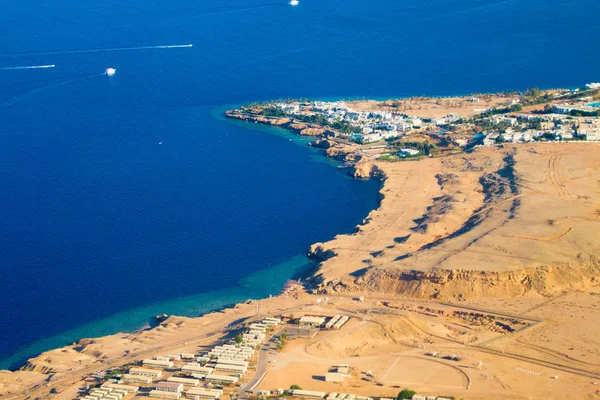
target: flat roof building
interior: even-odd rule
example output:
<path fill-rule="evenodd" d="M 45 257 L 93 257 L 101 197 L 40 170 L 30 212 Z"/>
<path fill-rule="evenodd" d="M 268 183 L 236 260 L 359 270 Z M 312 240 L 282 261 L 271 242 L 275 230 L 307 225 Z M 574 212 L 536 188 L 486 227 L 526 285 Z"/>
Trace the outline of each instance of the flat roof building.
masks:
<path fill-rule="evenodd" d="M 336 315 L 327 322 L 325 326 L 326 329 L 331 329 L 333 326 L 341 317 L 340 315 Z"/>
<path fill-rule="evenodd" d="M 149 359 L 146 359 L 141 363 L 145 366 L 151 366 L 165 368 L 172 368 L 174 365 L 172 361 L 165 361 Z"/>
<path fill-rule="evenodd" d="M 178 377 L 171 377 L 166 380 L 170 382 L 180 383 L 186 386 L 197 386 L 201 383 L 199 379 L 195 379 Z"/>
<path fill-rule="evenodd" d="M 157 390 L 171 392 L 181 393 L 183 390 L 183 385 L 182 383 L 174 382 L 164 381 L 156 384 L 155 389 Z"/>
<path fill-rule="evenodd" d="M 249 363 L 247 361 L 243 361 L 231 359 L 223 358 L 218 358 L 217 363 L 220 364 L 224 364 L 240 366 L 247 367 Z"/>
<path fill-rule="evenodd" d="M 247 372 L 247 368 L 246 366 L 242 366 L 227 364 L 218 364 L 214 367 L 215 371 L 222 371 L 238 373 L 243 373 Z"/>
<path fill-rule="evenodd" d="M 156 398 L 160 398 L 170 400 L 177 400 L 181 398 L 181 393 L 175 392 L 171 392 L 159 390 L 152 390 L 149 394 L 150 397 Z"/>
<path fill-rule="evenodd" d="M 236 383 L 239 379 L 236 377 L 224 375 L 212 374 L 210 374 L 205 377 L 206 380 L 214 382 L 229 383 Z"/>
<path fill-rule="evenodd" d="M 118 384 L 108 382 L 102 385 L 102 387 L 104 387 L 114 389 L 118 389 L 126 391 L 128 393 L 136 393 L 140 390 L 138 386 L 134 386 Z"/>
<path fill-rule="evenodd" d="M 273 318 L 269 317 L 270 318 L 266 318 L 261 322 L 265 325 L 272 326 L 276 326 L 280 324 L 281 323 L 281 319 L 277 318 Z"/>
<path fill-rule="evenodd" d="M 326 319 L 323 317 L 308 316 L 305 316 L 301 318 L 300 319 L 300 326 L 303 327 L 321 327 Z"/>
<path fill-rule="evenodd" d="M 129 371 L 130 376 L 131 375 L 136 375 L 154 377 L 161 377 L 162 375 L 162 370 L 157 369 L 153 369 L 136 367 L 132 367 Z"/>
<path fill-rule="evenodd" d="M 123 377 L 123 381 L 129 383 L 133 383 L 148 384 L 152 383 L 152 377 L 148 376 L 136 375 L 128 374 L 124 374 Z"/>
<path fill-rule="evenodd" d="M 222 396 L 223 390 L 211 389 L 198 388 L 194 388 L 187 391 L 186 392 L 186 396 L 190 397 L 194 396 L 198 396 L 198 398 L 209 399 L 218 399 Z"/>
<path fill-rule="evenodd" d="M 348 321 L 349 317 L 347 316 L 343 316 L 333 325 L 333 329 L 339 329 Z"/>
<path fill-rule="evenodd" d="M 312 398 L 317 399 L 322 399 L 326 396 L 325 392 L 312 391 L 306 390 L 301 390 L 297 389 L 299 390 L 293 390 L 291 391 L 293 396 L 304 397 Z"/>
<path fill-rule="evenodd" d="M 202 367 L 195 365 L 185 365 L 181 367 L 181 371 L 184 372 L 190 373 L 209 374 L 213 372 L 213 368 L 203 367 Z"/>

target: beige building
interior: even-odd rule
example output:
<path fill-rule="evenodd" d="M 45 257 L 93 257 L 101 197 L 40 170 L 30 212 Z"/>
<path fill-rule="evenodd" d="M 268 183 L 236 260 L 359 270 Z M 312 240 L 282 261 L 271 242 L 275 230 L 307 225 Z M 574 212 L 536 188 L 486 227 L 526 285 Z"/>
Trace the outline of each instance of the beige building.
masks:
<path fill-rule="evenodd" d="M 152 390 L 149 395 L 150 397 L 171 400 L 177 400 L 181 398 L 181 393 L 175 392 L 171 392 L 159 390 Z"/>
<path fill-rule="evenodd" d="M 135 375 L 146 376 L 156 378 L 161 377 L 163 372 L 159 369 L 152 369 L 136 367 L 132 367 L 134 368 L 130 368 L 129 373 L 131 375 Z"/>

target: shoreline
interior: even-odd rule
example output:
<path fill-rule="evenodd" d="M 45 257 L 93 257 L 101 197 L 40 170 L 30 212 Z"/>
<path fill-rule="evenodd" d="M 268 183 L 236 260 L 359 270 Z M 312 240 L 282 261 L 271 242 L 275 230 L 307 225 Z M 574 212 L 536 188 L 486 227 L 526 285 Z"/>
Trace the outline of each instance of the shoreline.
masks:
<path fill-rule="evenodd" d="M 323 243 L 318 242 L 309 245 L 307 255 L 314 265 L 307 273 L 303 274 L 303 278 L 320 279 L 319 274 L 321 264 L 329 259 L 319 254 L 318 248 L 321 244 L 334 242 L 339 236 L 354 236 L 370 223 L 374 214 L 379 211 L 385 198 L 387 176 L 385 175 L 385 171 L 381 170 L 374 172 L 370 169 L 373 165 L 369 165 L 366 171 L 358 171 L 353 174 L 351 169 L 357 165 L 353 164 L 344 175 L 354 179 L 375 179 L 379 182 L 377 207 L 369 212 L 362 222 L 356 225 L 353 232 L 347 233 L 337 233 L 333 239 Z M 213 117 L 229 123 L 233 121 L 248 122 L 241 119 L 232 118 L 227 115 L 227 111 L 233 106 L 240 106 L 240 104 L 229 104 L 212 108 L 210 113 Z M 333 166 L 345 163 L 338 158 L 329 156 L 317 147 L 310 144 L 300 143 L 304 147 L 308 147 Z M 259 131 L 264 131 L 262 128 L 276 128 L 284 130 L 297 138 L 303 137 L 299 132 L 287 127 L 269 124 L 260 124 L 262 129 L 256 129 Z M 231 302 L 230 303 L 215 307 L 194 316 L 192 318 L 198 318 L 216 311 L 222 310 L 230 307 L 234 307 L 239 303 Z M 455 97 L 457 95 L 449 95 L 447 96 L 430 96 L 433 98 L 441 98 L 443 99 Z M 25 363 L 29 356 L 23 356 L 17 363 L 21 365 Z M 119 333 L 136 331 L 141 328 L 138 327 L 127 330 L 119 330 Z M 59 334 L 48 338 L 41 339 L 41 341 L 54 338 L 63 334 Z M 389 100 L 391 97 L 377 97 L 377 99 Z M 5 360 L 14 359 L 14 354 L 5 358 Z M 11 370 L 18 370 L 19 367 L 13 364 Z M 244 128 L 254 130 L 250 124 Z M 345 98 L 338 96 L 333 96 L 326 99 L 335 98 Z M 407 160 L 417 162 L 422 160 L 417 159 Z M 309 137 L 306 141 L 308 142 L 314 138 Z M 152 305 L 141 308 L 149 308 L 154 306 Z M 82 326 L 93 325 L 93 322 Z M 151 314 L 149 314 L 147 319 L 151 319 Z M 28 345 L 23 348 L 28 348 L 32 345 Z M 178 299 L 172 299 L 173 303 Z M 206 293 L 200 293 L 197 295 L 202 295 Z M 103 334 L 96 337 L 103 337 Z M 172 301 L 166 301 L 167 304 Z M 132 310 L 126 310 L 125 313 Z M 108 317 L 104 319 L 109 319 L 112 317 Z M 21 353 L 18 350 L 16 354 Z M 73 330 L 77 331 L 78 327 Z"/>
<path fill-rule="evenodd" d="M 147 326 L 149 322 L 154 322 L 154 316 L 177 306 L 180 301 L 200 297 L 213 297 L 215 292 L 202 292 L 193 295 L 167 300 L 152 304 L 122 311 L 92 322 L 85 323 L 74 328 L 57 334 L 42 338 L 32 343 L 23 346 L 0 360 L 0 371 L 17 371 L 25 365 L 29 359 L 37 357 L 49 351 L 64 347 L 71 343 L 90 338 L 100 338 L 120 333 L 131 334 L 147 331 L 143 326 Z M 195 314 L 182 312 L 166 313 L 171 315 L 192 318 L 202 318 L 203 316 L 235 307 L 249 300 L 248 298 L 243 298 L 244 282 L 254 276 L 262 274 L 269 270 L 279 271 L 278 266 L 287 264 L 290 260 L 286 260 L 276 266 L 258 270 L 252 274 L 240 280 L 236 287 L 227 290 L 222 293 L 226 298 L 233 296 L 238 298 L 234 300 L 228 300 L 223 304 L 216 305 Z M 296 256 L 291 260 L 302 257 L 306 257 L 306 262 L 300 270 L 292 272 L 287 281 L 310 278 L 317 272 L 319 262 L 308 255 L 312 243 L 307 246 L 305 254 Z M 147 317 L 136 327 L 111 329 L 102 327 L 100 334 L 91 334 L 99 324 L 107 323 L 114 325 L 119 323 L 115 321 L 121 319 L 121 315 L 136 314 L 141 313 Z M 317 149 L 307 144 L 295 142 L 308 149 L 334 169 L 341 163 L 337 160 L 326 157 Z M 230 124 L 234 121 L 224 117 L 222 112 L 233 105 L 224 105 L 212 109 L 210 113 L 212 117 Z M 380 199 L 382 183 L 377 190 L 378 198 L 377 209 L 381 204 Z M 284 290 L 286 282 L 282 282 L 279 288 L 273 292 L 279 293 Z M 345 173 L 340 175 L 353 179 L 357 179 Z M 243 129 L 253 129 L 250 125 Z M 286 129 L 286 131 L 297 137 L 290 131 Z M 262 297 L 257 300 L 265 299 L 268 297 Z M 218 117 L 213 113 L 218 111 Z M 48 342 L 52 344 L 43 345 Z M 58 344 L 59 340 L 62 344 Z"/>
<path fill-rule="evenodd" d="M 203 292 L 188 296 L 181 297 L 122 311 L 104 318 L 83 324 L 73 329 L 43 338 L 33 343 L 23 346 L 10 355 L 2 359 L 3 366 L 0 370 L 17 371 L 26 364 L 29 359 L 34 358 L 46 352 L 69 345 L 82 339 L 97 338 L 118 334 L 133 334 L 147 331 L 143 326 L 150 326 L 150 330 L 158 325 L 154 317 L 164 313 L 189 318 L 199 318 L 205 315 L 229 309 L 254 297 L 262 298 L 270 293 L 259 294 L 258 291 L 264 292 L 259 283 L 252 281 L 269 282 L 263 277 L 275 275 L 288 265 L 290 276 L 282 281 L 280 285 L 270 285 L 266 290 L 275 295 L 281 292 L 287 281 L 307 277 L 314 268 L 314 261 L 307 258 L 302 260 L 303 256 L 299 255 L 291 259 L 271 267 L 259 270 L 239 281 L 235 287 L 220 291 Z M 127 321 L 132 319 L 137 321 L 135 328 Z"/>
<path fill-rule="evenodd" d="M 580 269 L 570 265 L 547 270 L 541 282 L 534 282 L 529 290 L 524 291 L 520 280 L 533 279 L 541 272 L 539 268 L 518 268 L 502 270 L 435 269 L 427 272 L 427 254 L 417 257 L 417 263 L 425 262 L 423 267 L 403 269 L 395 265 L 404 265 L 404 260 L 397 257 L 397 251 L 410 248 L 427 248 L 426 239 L 435 235 L 420 230 L 422 223 L 413 218 L 431 219 L 433 227 L 440 222 L 436 218 L 446 222 L 447 216 L 443 212 L 431 215 L 431 210 L 446 207 L 435 203 L 440 199 L 477 189 L 481 176 L 492 175 L 509 166 L 505 156 L 515 157 L 518 165 L 527 161 L 523 155 L 527 150 L 534 154 L 543 153 L 542 146 L 551 155 L 569 148 L 590 147 L 581 142 L 567 146 L 543 146 L 548 143 L 518 145 L 508 145 L 499 149 L 483 149 L 446 157 L 427 158 L 398 163 L 359 159 L 346 171 L 351 178 L 379 179 L 378 204 L 351 233 L 337 235 L 327 242 L 312 244 L 309 251 L 312 267 L 301 274 L 317 293 L 335 296 L 350 296 L 357 293 L 379 294 L 383 297 L 428 299 L 432 301 L 465 301 L 464 296 L 484 297 L 521 296 L 530 299 L 554 295 L 566 287 L 573 290 L 594 286 L 593 276 L 598 272 L 597 266 L 590 265 L 583 275 L 578 275 Z M 119 338 L 131 344 L 144 337 L 160 337 L 165 326 L 178 330 L 180 321 L 182 326 L 197 324 L 205 326 L 205 322 L 217 318 L 220 323 L 239 321 L 240 311 L 249 318 L 257 304 L 264 304 L 270 310 L 290 310 L 305 309 L 305 294 L 297 301 L 280 294 L 269 298 L 260 298 L 255 301 L 238 301 L 230 307 L 222 306 L 193 318 L 172 317 L 158 327 L 128 334 L 119 333 L 114 335 L 78 340 L 76 344 L 45 352 L 31 359 L 25 367 L 13 373 L 32 373 L 54 357 L 60 352 L 70 352 L 77 347 L 87 348 Z M 462 200 L 465 209 L 461 215 L 486 213 L 486 217 L 494 217 L 488 209 L 508 201 L 511 213 L 522 205 L 506 195 L 511 187 L 516 197 L 535 194 L 538 189 L 525 193 L 534 182 L 523 183 L 525 178 L 520 175 L 518 181 L 510 177 L 496 189 L 500 189 L 490 201 L 493 191 L 486 191 Z M 457 166 L 453 165 L 460 158 L 468 163 L 476 163 L 480 157 L 486 165 L 469 167 L 462 172 L 469 177 L 466 189 L 454 187 L 451 181 L 440 182 L 440 175 L 451 175 Z M 406 204 L 402 202 L 407 193 L 417 195 Z M 407 239 L 398 234 L 398 230 L 412 231 Z M 545 287 L 547 283 L 562 279 L 555 287 Z M 211 330 L 216 335 L 223 329 L 212 325 Z M 452 221 L 451 230 L 458 230 L 461 226 Z M 443 247 L 443 242 L 436 238 L 435 246 Z M 321 148 L 318 156 L 329 156 Z M 524 187 L 515 190 L 516 182 Z M 524 239 L 538 240 L 534 235 Z M 389 263 L 391 268 L 382 268 Z M 392 246 L 382 246 L 391 242 Z M 493 179 L 503 178 L 499 175 Z"/>

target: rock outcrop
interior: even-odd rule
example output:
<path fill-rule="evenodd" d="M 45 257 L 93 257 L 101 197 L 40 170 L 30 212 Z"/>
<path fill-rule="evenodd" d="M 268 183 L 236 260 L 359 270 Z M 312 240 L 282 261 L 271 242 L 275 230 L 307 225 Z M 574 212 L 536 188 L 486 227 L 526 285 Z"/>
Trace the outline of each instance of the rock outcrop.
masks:
<path fill-rule="evenodd" d="M 452 270 L 410 271 L 394 270 L 377 267 L 365 269 L 352 276 L 345 277 L 323 282 L 319 290 L 324 293 L 355 292 L 369 292 L 429 299 L 461 299 L 485 297 L 530 296 L 550 296 L 566 290 L 580 290 L 599 284 L 600 274 L 600 260 L 595 257 L 590 257 L 579 264 L 567 264 L 526 268 L 520 270 L 497 272 L 470 270 Z M 315 255 L 328 256 L 332 251 L 317 246 Z"/>

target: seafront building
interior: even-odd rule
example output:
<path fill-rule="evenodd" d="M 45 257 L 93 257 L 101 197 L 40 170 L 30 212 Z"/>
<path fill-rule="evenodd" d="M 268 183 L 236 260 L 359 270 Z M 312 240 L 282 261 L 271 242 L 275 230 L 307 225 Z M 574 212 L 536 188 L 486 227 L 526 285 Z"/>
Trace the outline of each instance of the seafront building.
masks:
<path fill-rule="evenodd" d="M 423 129 L 440 129 L 437 136 L 449 134 L 444 128 L 452 125 L 463 124 L 463 118 L 459 115 L 451 113 L 444 116 L 427 119 L 408 115 L 398 111 L 389 112 L 357 111 L 344 101 L 325 102 L 316 101 L 301 104 L 297 103 L 276 103 L 275 106 L 287 114 L 287 116 L 300 122 L 307 121 L 323 121 L 330 126 L 344 126 L 344 129 L 327 129 L 325 135 L 363 144 L 368 144 L 390 139 L 403 138 L 410 140 L 411 133 Z M 590 120 L 600 121 L 600 103 L 588 95 L 570 103 L 555 103 L 549 111 L 539 114 L 497 112 L 493 109 L 481 109 L 482 122 L 491 124 L 494 130 L 478 133 L 486 139 L 484 145 L 492 146 L 503 142 L 524 143 L 543 140 L 561 141 L 577 140 L 598 141 L 600 136 L 600 126 L 590 126 Z M 459 146 L 467 146 L 475 137 L 465 138 L 455 137 L 451 139 Z M 408 151 L 398 153 L 399 157 L 416 156 Z M 520 99 L 511 99 L 508 104 L 515 106 L 520 104 Z M 590 90 L 598 90 L 596 82 L 587 85 Z M 380 151 L 377 157 L 385 153 Z M 565 91 L 564 95 L 571 94 Z"/>

